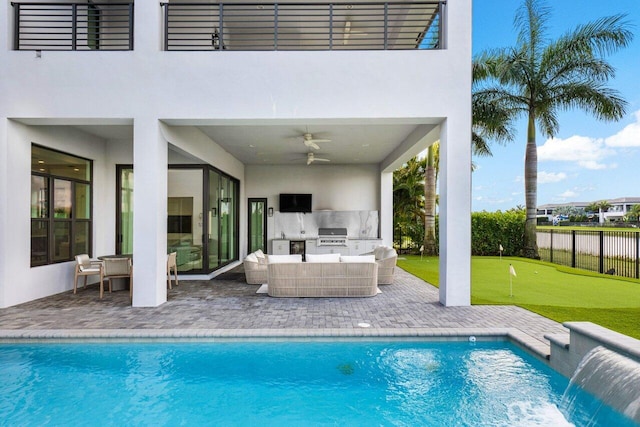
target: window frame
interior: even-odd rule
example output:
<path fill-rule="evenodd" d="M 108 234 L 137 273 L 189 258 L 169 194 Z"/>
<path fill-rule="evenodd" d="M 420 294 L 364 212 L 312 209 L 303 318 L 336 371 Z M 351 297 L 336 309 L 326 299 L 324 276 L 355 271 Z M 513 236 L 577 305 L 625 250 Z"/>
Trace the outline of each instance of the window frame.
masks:
<path fill-rule="evenodd" d="M 75 254 L 86 253 L 92 257 L 93 242 L 93 161 L 84 157 L 34 143 L 30 146 L 44 150 L 65 155 L 88 163 L 89 180 L 75 178 L 46 172 L 36 171 L 31 167 L 30 177 L 36 176 L 44 178 L 47 188 L 47 217 L 39 218 L 30 217 L 30 235 L 31 239 L 30 250 L 30 268 L 73 261 Z M 71 204 L 71 213 L 69 218 L 56 218 L 54 210 L 55 202 L 55 191 L 54 184 L 55 180 L 67 181 L 71 182 L 70 200 Z M 54 256 L 55 244 L 55 224 L 69 223 L 69 254 L 62 258 Z M 41 261 L 34 261 L 33 228 L 34 223 L 46 224 L 46 258 Z M 89 202 L 89 218 L 77 218 L 76 195 L 76 184 L 88 185 Z M 76 235 L 81 228 L 78 224 L 88 224 L 88 231 L 86 247 L 87 251 L 77 252 Z"/>

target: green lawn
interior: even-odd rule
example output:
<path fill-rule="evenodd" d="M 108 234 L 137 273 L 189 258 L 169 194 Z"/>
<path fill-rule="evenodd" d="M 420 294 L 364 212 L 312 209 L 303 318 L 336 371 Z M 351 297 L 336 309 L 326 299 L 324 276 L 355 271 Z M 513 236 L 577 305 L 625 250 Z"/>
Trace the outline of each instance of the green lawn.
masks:
<path fill-rule="evenodd" d="M 590 321 L 622 333 L 640 339 L 640 280 L 617 278 L 554 265 L 548 263 L 518 258 L 505 257 L 501 260 L 497 257 L 472 257 L 472 287 L 471 294 L 472 304 L 517 305 L 559 322 L 570 321 Z M 437 286 L 439 280 L 438 267 L 438 258 L 404 255 L 398 261 L 399 267 Z M 517 275 L 513 279 L 513 297 L 510 296 L 510 282 L 509 267 L 512 263 Z"/>

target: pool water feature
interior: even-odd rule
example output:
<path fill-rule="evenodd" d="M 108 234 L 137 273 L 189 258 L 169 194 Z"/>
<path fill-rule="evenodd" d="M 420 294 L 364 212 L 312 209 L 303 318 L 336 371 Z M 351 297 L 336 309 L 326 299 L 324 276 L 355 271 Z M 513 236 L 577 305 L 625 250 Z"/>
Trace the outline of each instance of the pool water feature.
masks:
<path fill-rule="evenodd" d="M 569 420 L 558 407 L 569 381 L 512 344 L 501 342 L 419 342 L 415 341 L 287 342 L 278 341 L 256 342 L 195 343 L 21 344 L 0 344 L 0 420 L 9 425 L 245 425 L 278 426 L 289 425 L 510 426 L 515 425 L 552 426 L 633 426 L 633 422 L 609 408 L 601 408 L 593 419 L 590 408 L 599 403 L 585 392 L 575 398 Z"/>

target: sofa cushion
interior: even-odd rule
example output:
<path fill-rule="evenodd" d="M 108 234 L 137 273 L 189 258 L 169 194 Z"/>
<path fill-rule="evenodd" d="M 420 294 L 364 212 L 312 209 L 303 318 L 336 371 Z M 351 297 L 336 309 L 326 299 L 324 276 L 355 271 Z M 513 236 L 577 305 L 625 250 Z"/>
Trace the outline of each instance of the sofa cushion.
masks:
<path fill-rule="evenodd" d="M 251 253 L 246 256 L 244 261 L 252 262 L 254 263 L 258 263 L 258 259 L 255 253 Z"/>
<path fill-rule="evenodd" d="M 267 259 L 268 259 L 268 263 L 272 264 L 281 263 L 302 263 L 302 255 L 298 254 L 294 254 L 296 255 L 269 255 Z"/>
<path fill-rule="evenodd" d="M 375 256 L 373 255 L 360 255 L 358 256 L 340 256 L 340 262 L 349 263 L 375 263 Z"/>
<path fill-rule="evenodd" d="M 340 262 L 340 254 L 306 254 L 305 258 L 306 262 L 312 263 L 331 262 Z"/>

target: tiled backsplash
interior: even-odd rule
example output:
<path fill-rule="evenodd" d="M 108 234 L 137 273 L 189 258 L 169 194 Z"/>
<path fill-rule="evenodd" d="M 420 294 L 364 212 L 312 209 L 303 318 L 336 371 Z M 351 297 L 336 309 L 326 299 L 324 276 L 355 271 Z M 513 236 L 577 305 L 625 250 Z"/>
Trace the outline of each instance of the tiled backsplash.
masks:
<path fill-rule="evenodd" d="M 276 212 L 274 215 L 275 224 L 274 233 L 274 238 L 299 239 L 313 239 L 318 237 L 318 228 L 347 228 L 348 237 L 354 239 L 359 238 L 363 239 L 374 238 L 378 238 L 379 218 L 378 211 L 315 211 L 311 213 L 284 213 Z"/>

